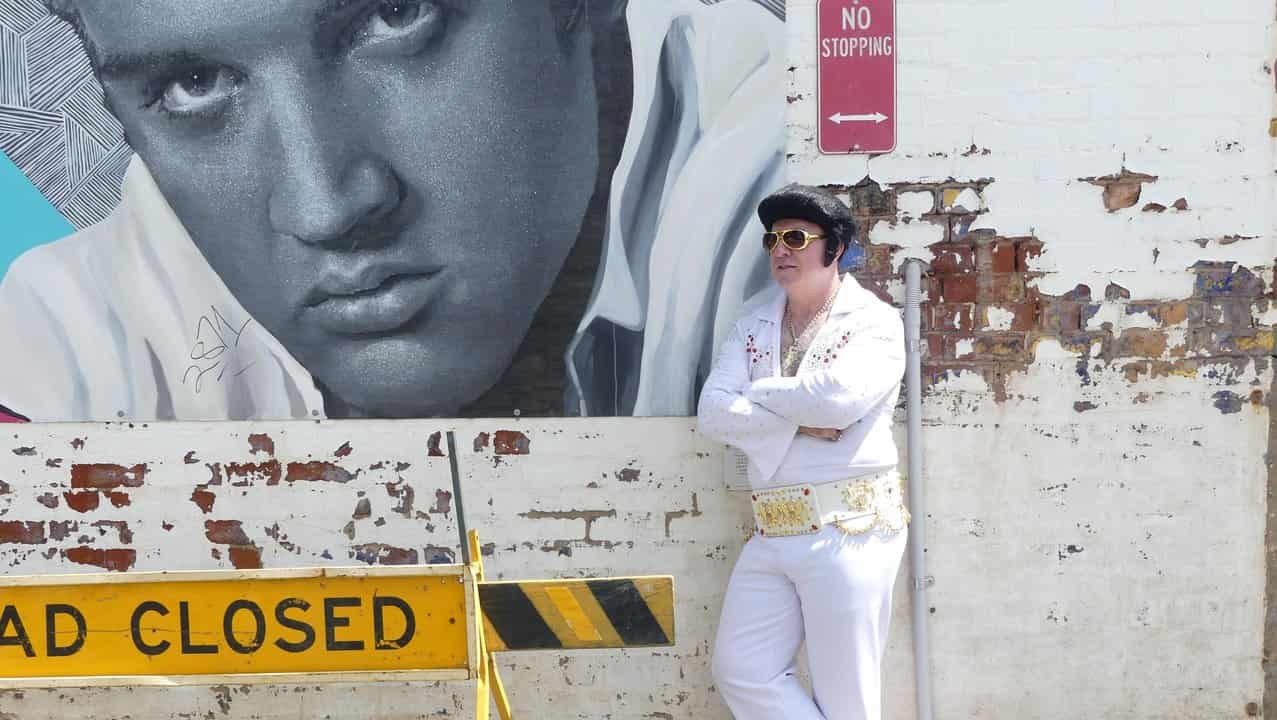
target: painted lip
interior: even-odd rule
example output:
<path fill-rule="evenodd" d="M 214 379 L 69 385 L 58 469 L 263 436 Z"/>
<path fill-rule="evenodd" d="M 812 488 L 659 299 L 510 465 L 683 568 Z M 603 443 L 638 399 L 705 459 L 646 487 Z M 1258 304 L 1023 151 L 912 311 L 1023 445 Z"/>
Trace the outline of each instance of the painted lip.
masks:
<path fill-rule="evenodd" d="M 370 264 L 352 273 L 333 273 L 325 276 L 305 298 L 306 311 L 314 317 L 322 328 L 334 334 L 349 335 L 383 334 L 398 330 L 412 321 L 431 304 L 442 286 L 442 268 L 420 268 L 389 264 Z"/>

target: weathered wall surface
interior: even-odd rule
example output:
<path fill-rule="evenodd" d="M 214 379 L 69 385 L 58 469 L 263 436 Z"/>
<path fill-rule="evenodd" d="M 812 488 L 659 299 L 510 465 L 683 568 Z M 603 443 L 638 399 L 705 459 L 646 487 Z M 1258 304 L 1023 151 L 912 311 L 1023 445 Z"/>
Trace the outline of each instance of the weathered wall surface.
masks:
<path fill-rule="evenodd" d="M 633 420 L 301 423 L 275 425 L 17 426 L 6 438 L 0 475 L 0 567 L 5 575 L 113 570 L 208 569 L 427 562 L 456 553 L 455 505 L 442 431 L 455 428 L 468 524 L 480 532 L 488 575 L 496 579 L 669 573 L 675 575 L 677 647 L 669 649 L 505 655 L 500 662 L 515 706 L 527 718 L 726 718 L 709 677 L 709 649 L 723 588 L 750 521 L 742 498 L 722 489 L 722 452 L 693 432 L 693 422 L 685 419 Z M 464 717 L 473 692 L 466 683 L 439 685 L 398 683 L 387 686 L 156 688 L 0 693 L 0 718 L 206 717 L 227 718 L 335 717 L 344 718 Z M 897 624 L 889 662 L 893 703 L 911 703 L 907 592 L 897 592 Z"/>
<path fill-rule="evenodd" d="M 859 278 L 899 302 L 899 266 L 909 256 L 931 263 L 926 318 L 925 476 L 934 684 L 940 717 L 1220 718 L 1258 715 L 1264 702 L 1265 508 L 1277 241 L 1273 4 L 1267 0 L 1220 3 L 1087 1 L 1067 4 L 912 1 L 899 3 L 899 147 L 874 159 L 818 156 L 814 144 L 814 1 L 789 2 L 789 178 L 843 187 L 862 220 L 867 263 Z M 470 519 L 490 545 L 489 569 L 506 577 L 661 572 L 677 575 L 679 647 L 671 651 L 510 656 L 503 661 L 513 697 L 532 718 L 724 718 L 708 675 L 708 654 L 723 585 L 747 523 L 740 500 L 722 491 L 719 451 L 696 436 L 689 420 L 463 422 L 459 423 L 20 427 L 0 455 L 0 572 L 15 573 L 123 568 L 146 569 L 424 561 L 453 543 L 446 459 L 431 455 L 433 433 L 458 429 Z M 450 686 L 12 692 L 0 696 L 0 712 L 17 717 L 460 717 L 468 691 Z M 902 571 L 886 679 L 890 716 L 912 716 L 907 568 Z"/>
<path fill-rule="evenodd" d="M 1185 2 L 899 3 L 899 145 L 893 154 L 870 159 L 820 156 L 815 147 L 814 1 L 789 3 L 791 65 L 789 174 L 793 179 L 845 186 L 864 219 L 869 280 L 898 301 L 902 296 L 897 270 L 907 256 L 931 263 L 925 329 L 927 490 L 936 702 L 944 717 L 1237 717 L 1260 712 L 1263 692 L 1265 467 L 1273 354 L 1272 260 L 1277 251 L 1273 138 L 1273 3 L 1261 0 L 1209 5 Z"/>

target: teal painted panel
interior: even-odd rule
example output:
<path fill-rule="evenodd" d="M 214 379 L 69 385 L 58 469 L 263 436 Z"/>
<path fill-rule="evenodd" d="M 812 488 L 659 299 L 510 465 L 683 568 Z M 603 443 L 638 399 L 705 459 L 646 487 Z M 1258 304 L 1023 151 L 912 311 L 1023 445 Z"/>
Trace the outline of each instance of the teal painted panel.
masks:
<path fill-rule="evenodd" d="M 71 234 L 75 229 L 5 155 L 0 152 L 0 278 L 4 275 L 13 261 L 26 250 Z"/>

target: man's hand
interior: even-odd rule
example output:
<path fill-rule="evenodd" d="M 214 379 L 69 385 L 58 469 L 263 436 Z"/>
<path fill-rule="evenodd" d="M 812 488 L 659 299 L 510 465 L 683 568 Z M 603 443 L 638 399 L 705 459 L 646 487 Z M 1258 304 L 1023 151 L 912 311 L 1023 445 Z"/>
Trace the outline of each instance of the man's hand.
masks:
<path fill-rule="evenodd" d="M 842 431 L 838 429 L 826 428 L 816 428 L 800 426 L 797 432 L 816 438 L 832 441 L 836 441 L 840 439 Z"/>

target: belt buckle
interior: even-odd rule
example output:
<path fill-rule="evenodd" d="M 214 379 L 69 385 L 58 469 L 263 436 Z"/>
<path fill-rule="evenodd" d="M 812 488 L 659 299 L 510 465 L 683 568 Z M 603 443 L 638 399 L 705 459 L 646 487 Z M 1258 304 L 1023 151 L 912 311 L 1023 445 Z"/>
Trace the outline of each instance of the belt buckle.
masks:
<path fill-rule="evenodd" d="M 821 514 L 812 485 L 797 485 L 752 492 L 751 497 L 755 518 L 761 536 L 778 537 L 808 534 L 813 534 L 819 531 Z"/>

